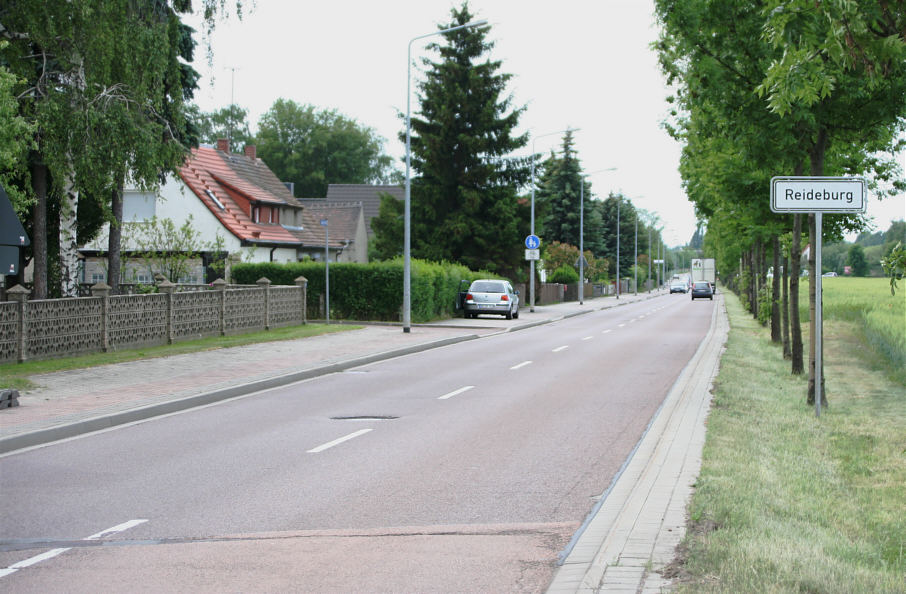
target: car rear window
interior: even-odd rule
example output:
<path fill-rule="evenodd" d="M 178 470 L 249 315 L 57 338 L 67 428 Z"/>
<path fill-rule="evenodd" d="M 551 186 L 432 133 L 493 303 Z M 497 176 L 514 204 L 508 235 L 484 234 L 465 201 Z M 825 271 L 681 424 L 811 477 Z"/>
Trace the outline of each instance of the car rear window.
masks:
<path fill-rule="evenodd" d="M 488 293 L 503 293 L 505 292 L 503 283 L 495 282 L 476 282 L 471 285 L 470 291 Z"/>
<path fill-rule="evenodd" d="M 710 289 L 710 284 L 707 282 L 696 282 L 695 285 L 696 288 L 706 288 Z"/>

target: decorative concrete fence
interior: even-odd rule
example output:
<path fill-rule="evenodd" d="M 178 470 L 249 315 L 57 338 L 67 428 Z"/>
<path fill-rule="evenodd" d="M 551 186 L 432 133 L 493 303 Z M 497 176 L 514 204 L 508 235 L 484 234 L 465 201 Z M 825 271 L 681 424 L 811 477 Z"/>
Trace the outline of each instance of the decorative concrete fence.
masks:
<path fill-rule="evenodd" d="M 92 286 L 92 297 L 28 301 L 29 290 L 17 285 L 7 291 L 9 302 L 0 302 L 0 363 L 60 357 L 89 353 L 167 344 L 182 340 L 254 331 L 306 323 L 307 278 L 298 277 L 294 286 L 271 286 L 269 279 L 261 278 L 254 287 L 229 288 L 224 280 L 215 281 L 208 291 L 178 292 L 176 286 L 166 280 L 158 284 L 158 293 L 142 295 L 110 295 L 110 287 L 102 283 Z"/>

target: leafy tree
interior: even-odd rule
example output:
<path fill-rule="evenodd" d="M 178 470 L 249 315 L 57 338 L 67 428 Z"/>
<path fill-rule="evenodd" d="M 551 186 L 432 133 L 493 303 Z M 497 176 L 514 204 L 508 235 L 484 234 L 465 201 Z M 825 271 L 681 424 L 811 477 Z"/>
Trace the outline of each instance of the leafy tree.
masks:
<path fill-rule="evenodd" d="M 214 145 L 220 139 L 229 139 L 231 148 L 254 144 L 255 140 L 249 129 L 248 118 L 248 109 L 235 104 L 210 112 L 200 112 L 196 106 L 190 106 L 190 117 L 197 128 L 198 142 Z"/>
<path fill-rule="evenodd" d="M 61 0 L 24 0 L 4 5 L 0 35 L 10 43 L 0 49 L 0 59 L 17 77 L 18 114 L 34 128 L 34 148 L 28 156 L 28 172 L 19 181 L 19 191 L 31 195 L 36 298 L 48 295 L 47 270 L 59 269 L 61 278 L 60 293 L 75 294 L 79 216 L 79 203 L 96 206 L 93 210 L 116 221 L 115 198 L 127 172 L 136 183 L 149 185 L 181 161 L 191 127 L 185 120 L 184 107 L 198 76 L 185 61 L 194 47 L 190 29 L 181 24 L 178 15 L 192 10 L 191 0 L 96 0 L 90 3 Z M 206 23 L 213 23 L 214 14 L 225 9 L 225 0 L 202 0 Z M 59 235 L 48 242 L 48 216 L 51 211 L 58 212 L 58 221 L 50 221 Z M 48 250 L 58 245 L 58 262 L 47 261 Z"/>
<path fill-rule="evenodd" d="M 278 99 L 261 118 L 256 141 L 258 154 L 282 181 L 293 182 L 296 197 L 324 197 L 329 183 L 387 183 L 395 180 L 391 157 L 384 153 L 382 140 L 373 129 L 364 126 L 334 110 L 322 110 L 310 105 L 301 105 L 291 100 Z"/>
<path fill-rule="evenodd" d="M 380 203 L 378 216 L 372 219 L 372 227 L 374 231 L 373 245 L 375 258 L 381 260 L 391 259 L 402 255 L 404 236 L 403 220 L 404 212 L 404 203 L 388 193 L 380 196 Z"/>
<path fill-rule="evenodd" d="M 846 258 L 847 263 L 852 269 L 853 276 L 863 277 L 868 275 L 869 271 L 869 265 L 865 255 L 864 248 L 858 244 L 852 244 L 848 251 Z"/>
<path fill-rule="evenodd" d="M 438 54 L 440 60 L 422 59 L 427 69 L 424 81 L 418 84 L 419 113 L 412 117 L 411 162 L 416 174 L 412 181 L 411 202 L 411 239 L 413 256 L 427 260 L 460 262 L 472 269 L 512 274 L 521 266 L 523 257 L 522 239 L 527 233 L 528 205 L 520 205 L 517 189 L 529 181 L 528 160 L 507 157 L 514 151 L 527 146 L 527 135 L 514 135 L 524 107 L 512 108 L 512 96 L 503 96 L 511 75 L 499 73 L 501 62 L 483 58 L 494 46 L 487 40 L 488 28 L 467 28 L 443 34 L 444 44 L 430 44 L 427 49 Z M 452 11 L 452 21 L 439 29 L 465 24 L 473 18 L 466 4 Z"/>
<path fill-rule="evenodd" d="M 133 258 L 139 260 L 148 271 L 150 276 L 160 273 L 173 283 L 179 283 L 189 272 L 194 260 L 200 257 L 200 252 L 207 251 L 222 253 L 223 240 L 219 235 L 212 241 L 204 241 L 200 231 L 193 225 L 193 218 L 190 214 L 180 227 L 170 218 L 159 219 L 155 217 L 142 223 L 128 223 L 129 234 L 136 247 Z"/>
<path fill-rule="evenodd" d="M 885 274 L 889 277 L 891 290 L 891 295 L 895 295 L 897 288 L 898 281 L 902 279 L 906 276 L 906 251 L 902 243 L 898 242 L 894 248 L 882 261 L 882 266 Z"/>
<path fill-rule="evenodd" d="M 544 268 L 549 271 L 553 271 L 563 267 L 573 266 L 578 257 L 579 253 L 578 248 L 572 245 L 560 242 L 555 240 L 549 243 L 545 243 L 543 249 L 543 256 Z"/>

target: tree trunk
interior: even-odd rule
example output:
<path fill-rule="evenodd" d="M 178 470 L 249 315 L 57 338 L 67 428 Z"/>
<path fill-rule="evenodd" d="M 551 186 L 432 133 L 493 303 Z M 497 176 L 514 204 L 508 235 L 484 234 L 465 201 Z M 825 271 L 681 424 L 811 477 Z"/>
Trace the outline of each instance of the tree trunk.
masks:
<path fill-rule="evenodd" d="M 801 275 L 801 239 L 802 215 L 797 213 L 794 217 L 792 240 L 790 255 L 791 262 L 790 277 L 790 308 L 791 344 L 791 374 L 800 375 L 804 372 L 804 354 L 799 307 L 799 287 Z"/>
<path fill-rule="evenodd" d="M 810 283 L 809 290 L 810 331 L 809 373 L 807 397 L 807 402 L 810 406 L 815 404 L 816 360 L 816 346 L 815 342 L 816 324 L 816 287 L 821 271 L 816 269 L 817 243 L 815 214 L 808 214 L 810 239 L 809 266 Z M 818 131 L 817 137 L 810 153 L 811 176 L 822 176 L 824 159 L 828 138 L 827 130 L 823 128 Z M 823 369 L 820 378 L 823 398 L 820 404 L 824 406 L 828 403 L 825 388 Z"/>
<path fill-rule="evenodd" d="M 113 219 L 109 226 L 107 259 L 108 265 L 107 283 L 112 289 L 112 294 L 119 294 L 119 287 L 121 280 L 121 246 L 123 211 L 123 182 L 121 177 L 111 192 L 111 206 Z"/>
<path fill-rule="evenodd" d="M 780 255 L 781 249 L 779 236 L 775 234 L 772 238 L 773 266 L 772 285 L 771 320 L 771 336 L 772 342 L 778 343 L 782 341 L 781 332 L 780 305 L 780 270 L 781 262 Z"/>
<path fill-rule="evenodd" d="M 33 208 L 32 222 L 33 284 L 33 291 L 32 298 L 37 299 L 46 299 L 48 295 L 47 222 L 47 180 L 48 172 L 45 163 L 32 161 L 31 168 L 32 187 L 36 198 L 36 203 Z"/>
<path fill-rule="evenodd" d="M 78 192 L 75 188 L 73 179 L 70 173 L 64 181 L 60 210 L 60 235 L 61 292 L 64 297 L 77 297 L 79 281 L 79 257 L 77 241 L 77 218 Z"/>
<path fill-rule="evenodd" d="M 788 277 L 790 258 L 786 252 L 781 260 L 782 264 L 782 301 L 781 305 L 782 323 L 782 332 L 783 358 L 787 360 L 791 359 L 790 323 L 789 306 L 789 275 Z"/>

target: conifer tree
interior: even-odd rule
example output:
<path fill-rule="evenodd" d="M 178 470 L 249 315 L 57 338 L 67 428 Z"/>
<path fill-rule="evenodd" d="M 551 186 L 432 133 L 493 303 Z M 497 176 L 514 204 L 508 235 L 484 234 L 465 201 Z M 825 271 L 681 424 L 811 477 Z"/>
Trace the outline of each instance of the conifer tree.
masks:
<path fill-rule="evenodd" d="M 508 157 L 512 152 L 527 146 L 527 135 L 513 135 L 525 107 L 512 107 L 512 96 L 505 94 L 510 75 L 499 72 L 502 63 L 485 57 L 495 44 L 486 40 L 488 29 L 470 27 L 444 34 L 444 42 L 431 44 L 426 49 L 439 54 L 440 60 L 422 59 L 427 70 L 424 81 L 417 86 L 420 111 L 411 118 L 411 159 L 413 170 L 411 201 L 411 243 L 413 257 L 438 261 L 445 260 L 459 262 L 474 270 L 488 270 L 512 275 L 522 263 L 523 249 L 522 238 L 530 231 L 528 207 L 519 203 L 517 189 L 529 180 L 528 160 Z M 469 23 L 473 18 L 466 3 L 452 11 L 452 22 L 442 25 L 441 29 Z"/>

